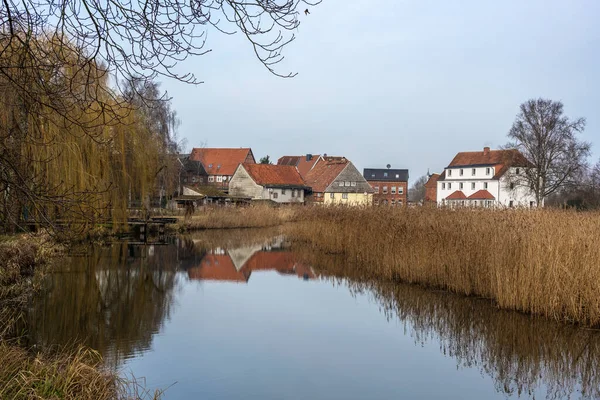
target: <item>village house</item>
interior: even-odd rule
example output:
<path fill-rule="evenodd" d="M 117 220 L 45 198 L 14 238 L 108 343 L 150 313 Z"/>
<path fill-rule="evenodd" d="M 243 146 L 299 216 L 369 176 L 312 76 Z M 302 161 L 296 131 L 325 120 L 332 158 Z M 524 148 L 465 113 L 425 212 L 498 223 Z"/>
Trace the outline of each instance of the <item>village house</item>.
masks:
<path fill-rule="evenodd" d="M 201 162 L 190 159 L 190 154 L 182 154 L 178 156 L 179 173 L 178 192 L 183 193 L 183 186 L 191 184 L 192 185 L 200 184 L 201 185 L 207 182 L 208 175 Z"/>
<path fill-rule="evenodd" d="M 437 182 L 440 176 L 440 174 L 433 173 L 435 174 L 428 174 L 429 178 L 425 185 L 425 190 L 424 205 L 428 205 L 437 204 Z"/>
<path fill-rule="evenodd" d="M 254 200 L 270 200 L 279 203 L 304 203 L 305 191 L 308 189 L 297 168 L 293 166 L 261 164 L 240 164 L 231 178 L 229 185 L 229 191 L 231 195 L 236 196 L 249 197 Z"/>
<path fill-rule="evenodd" d="M 297 168 L 301 176 L 305 178 L 308 173 L 316 164 L 322 157 L 319 155 L 307 154 L 304 156 L 284 156 L 279 158 L 276 165 L 284 165 L 293 166 Z"/>
<path fill-rule="evenodd" d="M 251 148 L 194 148 L 188 158 L 192 161 L 197 161 L 201 163 L 205 171 L 206 181 L 207 185 L 215 186 L 226 192 L 229 190 L 229 182 L 234 173 L 239 165 L 243 163 L 248 164 L 255 164 L 256 162 L 253 154 Z"/>
<path fill-rule="evenodd" d="M 310 200 L 315 203 L 320 203 L 328 205 L 338 204 L 351 205 L 368 205 L 372 204 L 373 189 L 350 161 L 343 157 L 330 157 L 323 155 L 307 174 L 305 180 L 307 185 L 311 187 L 311 193 Z"/>
<path fill-rule="evenodd" d="M 456 206 L 504 207 L 536 207 L 535 195 L 528 186 L 514 182 L 522 182 L 526 167 L 530 169 L 531 165 L 519 151 L 514 149 L 506 150 L 492 150 L 488 147 L 484 147 L 483 151 L 469 152 L 461 152 L 457 154 L 437 180 L 437 205 Z"/>
<path fill-rule="evenodd" d="M 407 204 L 407 200 L 409 173 L 408 169 L 391 169 L 388 165 L 388 169 L 365 168 L 363 172 L 364 177 L 374 190 L 373 201 L 373 205 L 379 205 L 402 206 Z"/>

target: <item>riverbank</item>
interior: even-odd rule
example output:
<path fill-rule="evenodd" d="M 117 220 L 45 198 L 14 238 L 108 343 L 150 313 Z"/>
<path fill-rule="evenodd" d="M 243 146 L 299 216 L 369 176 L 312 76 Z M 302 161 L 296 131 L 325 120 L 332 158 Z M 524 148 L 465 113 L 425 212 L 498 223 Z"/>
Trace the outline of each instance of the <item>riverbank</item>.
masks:
<path fill-rule="evenodd" d="M 278 226 L 293 221 L 302 207 L 284 206 L 277 207 L 268 205 L 252 205 L 247 207 L 205 207 L 200 209 L 193 215 L 186 218 L 182 217 L 178 217 L 179 221 L 173 227 L 176 232 L 188 232 L 197 230 L 214 229 L 264 228 Z"/>
<path fill-rule="evenodd" d="M 2 238 L 0 245 L 0 358 L 0 399 L 77 399 L 102 400 L 159 398 L 160 393 L 148 393 L 134 380 L 128 380 L 121 377 L 114 371 L 106 369 L 99 354 L 91 349 L 83 348 L 37 352 L 22 346 L 21 338 L 25 324 L 25 310 L 31 298 L 39 289 L 43 275 L 57 255 L 61 254 L 62 249 L 48 237 L 40 235 L 24 235 Z"/>
<path fill-rule="evenodd" d="M 547 317 L 554 320 L 592 327 L 600 326 L 600 299 L 597 294 L 600 290 L 600 247 L 596 242 L 600 234 L 600 214 L 550 210 L 452 210 L 425 208 L 403 209 L 379 208 L 310 208 L 298 213 L 296 222 L 286 227 L 291 239 L 303 242 L 327 253 L 341 254 L 348 263 L 341 265 L 363 265 L 359 273 L 366 279 L 374 279 L 386 282 L 406 282 L 468 295 L 492 299 L 498 307 Z"/>

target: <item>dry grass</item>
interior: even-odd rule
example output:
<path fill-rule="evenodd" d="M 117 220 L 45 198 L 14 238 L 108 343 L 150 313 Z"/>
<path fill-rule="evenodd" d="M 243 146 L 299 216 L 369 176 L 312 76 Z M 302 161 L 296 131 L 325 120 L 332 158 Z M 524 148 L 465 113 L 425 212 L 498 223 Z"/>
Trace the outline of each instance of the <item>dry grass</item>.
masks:
<path fill-rule="evenodd" d="M 181 218 L 176 227 L 180 232 L 207 229 L 256 228 L 273 227 L 293 220 L 301 208 L 289 206 L 283 206 L 275 207 L 267 205 L 254 205 L 247 207 L 205 207 L 201 208 L 190 218 Z"/>
<path fill-rule="evenodd" d="M 508 210 L 502 211 L 480 210 L 447 210 L 426 208 L 404 209 L 374 208 L 311 208 L 299 213 L 296 224 L 290 224 L 289 229 L 292 239 L 308 243 L 326 252 L 343 254 L 346 259 L 364 266 L 363 271 L 364 277 L 389 281 L 415 283 L 460 293 L 493 299 L 502 308 L 543 315 L 556 320 L 577 323 L 588 326 L 600 326 L 600 247 L 597 243 L 600 233 L 600 214 L 550 210 Z"/>
<path fill-rule="evenodd" d="M 145 392 L 142 387 L 135 382 L 127 381 L 118 377 L 115 373 L 105 370 L 102 366 L 102 359 L 98 353 L 88 349 L 81 348 L 72 352 L 61 351 L 59 355 L 31 355 L 21 348 L 0 343 L 0 357 L 3 361 L 0 370 L 0 398 L 18 400 L 32 399 L 101 400 L 156 398 L 160 396 L 159 392 L 153 394 Z"/>

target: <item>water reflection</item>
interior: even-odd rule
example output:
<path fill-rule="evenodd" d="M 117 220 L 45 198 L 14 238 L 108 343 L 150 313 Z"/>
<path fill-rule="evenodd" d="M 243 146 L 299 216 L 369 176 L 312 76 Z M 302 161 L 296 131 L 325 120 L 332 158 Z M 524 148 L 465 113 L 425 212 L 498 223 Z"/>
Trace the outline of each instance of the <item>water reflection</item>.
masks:
<path fill-rule="evenodd" d="M 535 398 L 536 393 L 543 392 L 546 398 L 600 398 L 600 331 L 561 324 L 542 318 L 536 318 L 516 312 L 498 309 L 488 300 L 461 296 L 441 291 L 428 290 L 415 285 L 385 284 L 363 280 L 363 267 L 339 256 L 317 257 L 309 250 L 303 252 L 304 258 L 312 261 L 320 274 L 338 284 L 347 285 L 355 295 L 367 293 L 371 294 L 389 320 L 399 320 L 418 346 L 428 342 L 438 343 L 442 354 L 454 358 L 459 368 L 476 368 L 493 379 L 496 391 L 509 396 L 515 395 Z"/>
<path fill-rule="evenodd" d="M 408 333 L 416 345 L 434 343 L 439 346 L 438 360 L 451 356 L 460 369 L 475 368 L 492 381 L 496 392 L 502 396 L 600 398 L 600 335 L 598 331 L 582 329 L 495 308 L 489 301 L 452 295 L 407 285 L 388 285 L 367 281 L 363 277 L 364 266 L 352 265 L 352 260 L 315 253 L 312 248 L 293 247 L 276 231 L 247 231 L 207 232 L 178 239 L 165 246 L 129 246 L 125 244 L 90 248 L 84 257 L 72 257 L 55 273 L 48 275 L 44 293 L 30 311 L 31 342 L 45 346 L 71 344 L 76 339 L 100 351 L 112 367 L 119 367 L 126 359 L 139 359 L 151 349 L 164 355 L 172 353 L 176 342 L 185 341 L 186 352 L 201 351 L 202 359 L 190 361 L 197 371 L 182 366 L 178 376 L 164 382 L 166 387 L 177 380 L 183 388 L 186 373 L 193 377 L 214 374 L 218 365 L 225 371 L 245 370 L 239 379 L 241 387 L 251 383 L 258 358 L 264 370 L 292 371 L 291 364 L 301 363 L 297 379 L 315 384 L 318 375 L 345 385 L 349 378 L 332 365 L 359 361 L 376 365 L 379 360 L 356 358 L 360 348 L 368 352 L 372 342 L 364 342 L 366 331 L 354 335 L 364 320 L 354 316 L 356 303 L 337 298 L 328 282 L 341 286 L 347 298 L 347 287 L 357 297 L 369 296 L 376 305 L 369 313 L 387 325 L 379 310 L 390 320 L 399 321 L 404 329 L 388 326 L 399 339 Z M 280 337 L 282 326 L 289 327 L 283 332 L 298 332 L 297 340 L 305 340 L 316 354 L 335 354 L 337 358 L 313 363 L 304 350 L 295 353 L 284 345 L 269 353 L 275 337 Z M 369 380 L 360 384 L 385 398 L 394 394 L 394 385 L 369 388 Z M 165 329 L 182 303 L 186 311 L 169 335 Z M 399 379 L 395 370 L 383 368 L 376 373 L 385 383 Z M 251 351 L 238 359 L 235 354 L 218 353 L 239 342 L 236 352 Z M 399 344 L 383 335 L 381 346 L 393 352 Z M 413 362 L 403 358 L 406 349 L 388 356 L 400 364 Z M 165 334 L 162 344 L 169 350 L 153 349 L 157 335 Z M 259 344 L 264 337 L 264 350 L 253 352 L 248 343 Z M 281 279 L 280 275 L 291 275 L 310 282 L 300 282 L 296 279 Z M 298 389 L 298 398 L 312 396 Z M 461 381 L 467 392 L 472 382 Z M 333 364 L 319 372 L 319 364 Z M 258 327 L 252 324 L 258 320 L 267 325 Z M 220 365 L 218 360 L 231 360 L 230 364 Z M 207 289 L 198 295 L 191 289 Z M 212 345 L 197 348 L 203 341 Z M 203 360 L 213 360 L 211 365 L 202 364 Z M 303 330 L 294 325 L 301 323 L 307 328 Z M 324 391 L 323 397 L 335 394 Z M 283 289 L 266 289 L 278 285 Z M 189 387 L 198 390 L 193 381 Z M 222 302 L 225 294 L 230 302 Z M 223 387 L 215 386 L 216 394 Z"/>

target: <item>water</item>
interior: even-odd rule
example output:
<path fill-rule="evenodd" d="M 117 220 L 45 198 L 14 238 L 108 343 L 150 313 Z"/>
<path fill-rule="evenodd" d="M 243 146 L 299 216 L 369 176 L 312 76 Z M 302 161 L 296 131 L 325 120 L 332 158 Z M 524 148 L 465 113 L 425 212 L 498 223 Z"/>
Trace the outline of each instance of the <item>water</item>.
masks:
<path fill-rule="evenodd" d="M 395 398 L 458 399 L 599 397 L 600 335 L 595 331 L 557 324 L 494 308 L 489 302 L 425 290 L 412 286 L 390 286 L 360 281 L 358 277 L 334 275 L 343 261 L 288 244 L 276 231 L 212 232 L 176 239 L 171 245 L 139 247 L 116 244 L 106 248 L 91 248 L 86 255 L 73 257 L 48 276 L 44 291 L 30 312 L 31 342 L 43 347 L 83 342 L 101 352 L 109 366 L 145 379 L 148 389 L 166 388 L 165 399 L 384 399 Z"/>

